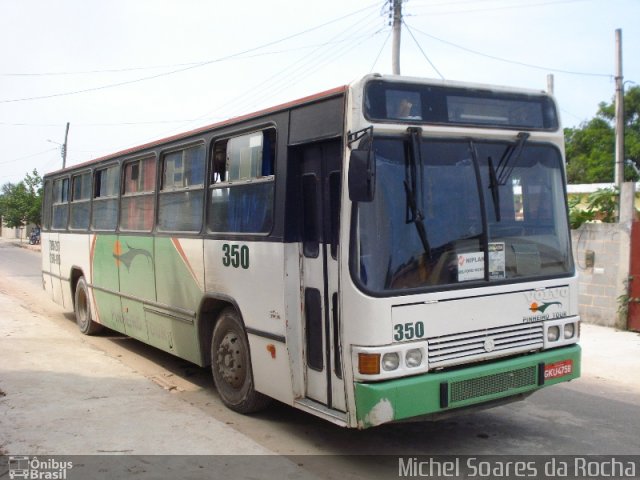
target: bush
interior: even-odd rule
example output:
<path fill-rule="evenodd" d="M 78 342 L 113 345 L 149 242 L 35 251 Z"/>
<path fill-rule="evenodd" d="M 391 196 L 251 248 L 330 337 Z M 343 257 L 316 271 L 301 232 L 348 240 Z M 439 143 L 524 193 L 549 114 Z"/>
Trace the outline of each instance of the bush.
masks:
<path fill-rule="evenodd" d="M 578 229 L 583 223 L 595 221 L 600 221 L 604 223 L 615 223 L 617 219 L 617 214 L 619 191 L 617 187 L 607 188 L 599 189 L 588 196 L 587 203 L 584 208 L 580 208 L 581 198 L 575 197 L 569 200 L 569 215 L 570 225 L 572 229 Z"/>

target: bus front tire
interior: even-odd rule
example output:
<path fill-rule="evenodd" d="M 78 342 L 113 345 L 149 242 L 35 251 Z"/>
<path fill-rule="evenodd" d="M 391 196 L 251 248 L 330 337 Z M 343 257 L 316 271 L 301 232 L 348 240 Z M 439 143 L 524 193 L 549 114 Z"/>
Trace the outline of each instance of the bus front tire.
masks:
<path fill-rule="evenodd" d="M 258 392 L 254 388 L 248 341 L 243 325 L 236 310 L 232 308 L 227 308 L 220 314 L 215 325 L 211 345 L 211 365 L 213 377 L 217 390 L 224 404 L 229 408 L 237 412 L 245 414 L 260 411 L 267 407 L 270 402 L 270 398 Z"/>
<path fill-rule="evenodd" d="M 75 292 L 74 311 L 77 324 L 81 332 L 86 335 L 93 335 L 99 333 L 102 329 L 102 325 L 92 321 L 89 297 L 88 288 L 84 277 L 80 277 L 77 283 Z"/>

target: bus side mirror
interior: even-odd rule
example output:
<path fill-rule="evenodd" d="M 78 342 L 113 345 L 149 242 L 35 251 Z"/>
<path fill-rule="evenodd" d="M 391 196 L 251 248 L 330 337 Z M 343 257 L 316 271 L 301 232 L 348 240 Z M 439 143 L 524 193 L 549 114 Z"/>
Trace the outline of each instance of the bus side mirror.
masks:
<path fill-rule="evenodd" d="M 373 149 L 360 150 L 356 149 L 351 151 L 348 176 L 349 196 L 350 200 L 354 202 L 369 202 L 373 201 L 375 190 L 376 164 Z"/>

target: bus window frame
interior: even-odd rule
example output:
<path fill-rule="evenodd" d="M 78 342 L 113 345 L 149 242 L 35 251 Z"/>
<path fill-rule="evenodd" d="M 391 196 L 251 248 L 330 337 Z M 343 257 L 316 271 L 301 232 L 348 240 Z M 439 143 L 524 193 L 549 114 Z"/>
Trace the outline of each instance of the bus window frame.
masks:
<path fill-rule="evenodd" d="M 53 185 L 52 179 L 45 179 L 43 183 L 42 225 L 44 231 L 49 231 L 51 227 L 52 211 L 52 206 L 53 204 L 51 196 L 52 196 Z M 50 208 L 45 208 L 48 206 Z"/>
<path fill-rule="evenodd" d="M 67 174 L 52 178 L 52 191 L 51 214 L 51 231 L 64 231 L 68 230 L 69 220 L 69 203 L 71 179 L 69 172 Z M 66 206 L 66 221 L 63 227 L 55 227 L 55 217 L 54 212 L 56 206 L 62 206 Z M 66 180 L 66 196 L 63 192 L 60 202 L 55 198 L 56 188 L 56 184 L 58 181 L 62 182 L 63 190 Z"/>
<path fill-rule="evenodd" d="M 123 159 L 120 166 L 121 170 L 121 175 L 119 197 L 118 231 L 135 233 L 138 232 L 151 234 L 155 230 L 157 222 L 158 199 L 159 183 L 158 177 L 159 171 L 159 156 L 155 150 L 131 157 Z M 124 228 L 122 224 L 122 218 L 124 210 L 123 205 L 125 199 L 147 197 L 151 197 L 152 201 L 153 209 L 151 225 L 149 229 L 138 229 Z M 155 171 L 153 182 L 153 190 L 140 192 L 125 192 L 126 186 L 126 171 L 127 165 L 137 162 L 142 162 L 149 159 L 153 159 Z"/>
<path fill-rule="evenodd" d="M 279 146 L 280 133 L 277 123 L 271 122 L 255 125 L 212 138 L 209 145 L 209 153 L 207 165 L 207 178 L 205 204 L 204 233 L 209 236 L 249 238 L 253 237 L 262 238 L 271 236 L 275 228 L 276 223 L 277 187 L 277 173 L 280 155 Z M 271 224 L 268 231 L 260 232 L 221 231 L 212 229 L 210 224 L 209 217 L 212 208 L 211 203 L 211 195 L 213 190 L 263 184 L 272 183 L 273 187 L 271 210 Z M 263 150 L 264 148 L 264 131 L 273 130 L 273 141 L 274 157 L 272 163 L 272 173 L 266 176 L 254 177 L 248 179 L 228 180 L 228 166 L 226 162 L 226 155 L 228 144 L 231 139 L 254 135 L 258 133 L 263 133 Z M 225 168 L 224 172 L 225 180 L 213 181 L 215 154 L 216 145 L 225 141 Z"/>
<path fill-rule="evenodd" d="M 121 197 L 120 192 L 122 185 L 121 161 L 117 160 L 109 163 L 96 165 L 92 171 L 93 181 L 91 204 L 91 220 L 89 230 L 100 232 L 117 232 L 119 228 L 120 202 Z M 116 205 L 116 220 L 114 228 L 110 229 L 100 228 L 95 228 L 95 210 L 96 202 L 100 203 L 115 199 L 117 200 Z M 96 188 L 97 184 L 96 179 L 98 172 L 106 170 L 113 167 L 117 168 L 118 187 L 116 188 L 116 195 L 96 197 Z"/>
<path fill-rule="evenodd" d="M 206 219 L 206 205 L 205 192 L 207 189 L 208 163 L 207 144 L 204 138 L 195 139 L 177 145 L 173 145 L 166 149 L 160 151 L 157 157 L 156 172 L 156 182 L 154 223 L 152 231 L 161 234 L 169 234 L 178 233 L 182 236 L 195 236 L 200 235 L 205 227 Z M 161 196 L 187 192 L 197 192 L 199 189 L 202 193 L 202 206 L 200 214 L 200 227 L 196 230 L 187 230 L 163 228 L 160 223 L 161 207 Z M 164 189 L 164 173 L 166 156 L 178 152 L 184 151 L 196 147 L 203 147 L 203 183 L 196 186 L 190 186 Z"/>
<path fill-rule="evenodd" d="M 87 231 L 91 228 L 92 214 L 92 202 L 94 190 L 94 177 L 93 172 L 90 168 L 85 170 L 79 170 L 70 172 L 69 195 L 69 209 L 68 230 L 75 232 L 80 232 Z M 86 223 L 86 227 L 72 227 L 72 212 L 74 205 L 77 206 L 84 203 L 88 204 L 89 208 L 87 213 L 88 217 Z M 74 180 L 84 175 L 89 175 L 89 195 L 87 198 L 83 198 L 76 200 L 74 197 Z"/>

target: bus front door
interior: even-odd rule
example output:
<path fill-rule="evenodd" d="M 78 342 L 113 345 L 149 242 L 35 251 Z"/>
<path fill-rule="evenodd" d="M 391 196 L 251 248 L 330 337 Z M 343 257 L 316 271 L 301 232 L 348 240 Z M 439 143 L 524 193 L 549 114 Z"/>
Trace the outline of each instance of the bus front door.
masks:
<path fill-rule="evenodd" d="M 301 212 L 302 240 L 301 244 L 302 272 L 302 287 L 301 291 L 304 317 L 306 388 L 306 397 L 332 409 L 346 411 L 340 342 L 339 296 L 338 239 L 340 211 L 341 165 L 341 141 L 333 140 L 304 146 L 300 152 L 301 168 L 301 181 L 300 190 L 302 199 Z"/>

